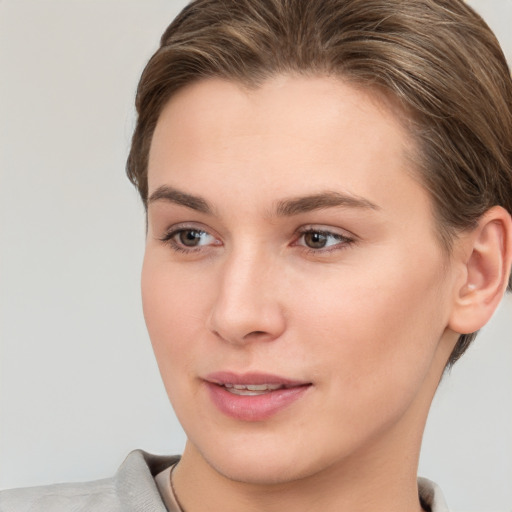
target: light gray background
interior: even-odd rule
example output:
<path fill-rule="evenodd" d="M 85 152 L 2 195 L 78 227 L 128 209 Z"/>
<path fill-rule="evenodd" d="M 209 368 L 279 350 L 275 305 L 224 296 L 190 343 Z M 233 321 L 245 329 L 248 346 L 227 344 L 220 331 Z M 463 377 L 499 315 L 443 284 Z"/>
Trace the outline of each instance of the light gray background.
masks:
<path fill-rule="evenodd" d="M 180 453 L 185 438 L 171 410 L 159 378 L 142 317 L 139 293 L 139 274 L 144 242 L 143 208 L 124 175 L 124 163 L 134 122 L 132 105 L 135 87 L 144 63 L 157 46 L 158 37 L 185 2 L 154 0 L 134 1 L 0 0 L 0 282 L 0 488 L 98 478 L 110 475 L 130 450 L 137 447 L 159 453 Z M 495 318 L 440 387 L 427 428 L 420 473 L 440 483 L 454 512 L 512 512 L 512 299 L 508 297 Z M 475 0 L 471 1 L 495 29 L 512 63 L 512 0 Z"/>

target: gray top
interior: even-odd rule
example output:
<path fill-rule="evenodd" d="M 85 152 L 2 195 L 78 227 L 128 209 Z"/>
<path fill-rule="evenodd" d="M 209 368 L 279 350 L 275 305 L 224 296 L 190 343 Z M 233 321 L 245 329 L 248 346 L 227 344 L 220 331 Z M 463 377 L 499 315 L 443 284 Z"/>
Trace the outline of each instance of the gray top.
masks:
<path fill-rule="evenodd" d="M 38 487 L 8 490 L 0 493 L 0 512 L 159 512 L 167 512 L 154 480 L 154 476 L 179 460 L 179 457 L 166 457 L 152 455 L 139 450 L 130 453 L 118 470 L 114 477 L 105 479 L 82 483 L 67 483 Z"/>
<path fill-rule="evenodd" d="M 85 483 L 68 483 L 37 487 L 8 490 L 0 492 L 0 512 L 168 512 L 155 481 L 156 476 L 178 461 L 179 456 L 156 456 L 137 450 L 130 453 L 118 470 L 114 477 Z M 418 481 L 421 498 L 431 507 L 431 512 L 449 512 L 439 488 L 428 480 L 421 478 Z"/>

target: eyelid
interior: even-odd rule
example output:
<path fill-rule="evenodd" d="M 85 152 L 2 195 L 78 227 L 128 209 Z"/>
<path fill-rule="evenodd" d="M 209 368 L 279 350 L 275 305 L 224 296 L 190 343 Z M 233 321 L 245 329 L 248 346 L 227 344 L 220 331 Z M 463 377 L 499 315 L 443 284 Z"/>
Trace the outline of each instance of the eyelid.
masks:
<path fill-rule="evenodd" d="M 199 223 L 191 222 L 181 222 L 183 223 L 174 224 L 167 228 L 162 236 L 157 238 L 163 243 L 169 246 L 174 250 L 178 252 L 190 253 L 204 250 L 210 247 L 223 245 L 216 233 L 212 232 L 212 230 Z M 209 235 L 218 243 L 208 244 L 188 247 L 178 242 L 174 239 L 178 234 L 185 231 L 195 231 Z"/>
<path fill-rule="evenodd" d="M 297 233 L 301 234 L 305 232 L 316 232 L 353 239 L 357 239 L 358 238 L 355 234 L 348 230 L 344 228 L 321 224 L 305 224 L 297 229 Z"/>
<path fill-rule="evenodd" d="M 331 227 L 332 226 L 318 225 L 306 225 L 300 227 L 296 232 L 295 240 L 292 245 L 301 247 L 311 253 L 320 254 L 344 249 L 358 241 L 358 237 L 352 233 L 344 229 Z M 339 242 L 322 248 L 317 249 L 298 243 L 301 238 L 308 233 L 316 233 L 332 237 L 340 241 Z"/>
<path fill-rule="evenodd" d="M 189 221 L 180 222 L 170 225 L 166 228 L 165 227 L 164 233 L 160 239 L 166 237 L 170 234 L 184 230 L 192 230 L 203 231 L 217 238 L 219 238 L 212 229 L 199 222 Z"/>

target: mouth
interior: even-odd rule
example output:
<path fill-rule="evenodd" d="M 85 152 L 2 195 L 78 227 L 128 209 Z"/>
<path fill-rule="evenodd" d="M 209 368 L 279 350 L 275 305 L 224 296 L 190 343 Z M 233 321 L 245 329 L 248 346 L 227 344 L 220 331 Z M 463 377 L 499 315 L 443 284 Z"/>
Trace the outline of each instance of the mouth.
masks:
<path fill-rule="evenodd" d="M 248 421 L 262 421 L 266 420 L 287 408 L 307 395 L 307 391 L 314 385 L 310 382 L 292 380 L 274 375 L 257 373 L 236 374 L 229 372 L 218 372 L 209 375 L 204 380 L 212 402 L 220 412 L 237 420 Z"/>
<path fill-rule="evenodd" d="M 303 386 L 310 386 L 311 382 L 295 380 L 267 373 L 251 372 L 241 374 L 225 371 L 210 373 L 204 380 L 210 383 L 224 388 L 229 392 L 240 395 L 259 395 L 282 389 L 288 389 Z"/>
<path fill-rule="evenodd" d="M 245 396 L 257 396 L 267 394 L 267 393 L 281 389 L 285 389 L 288 387 L 280 384 L 246 384 L 248 385 L 226 383 L 219 386 L 224 387 L 227 391 L 236 395 Z M 295 386 L 287 386 L 290 388 Z"/>

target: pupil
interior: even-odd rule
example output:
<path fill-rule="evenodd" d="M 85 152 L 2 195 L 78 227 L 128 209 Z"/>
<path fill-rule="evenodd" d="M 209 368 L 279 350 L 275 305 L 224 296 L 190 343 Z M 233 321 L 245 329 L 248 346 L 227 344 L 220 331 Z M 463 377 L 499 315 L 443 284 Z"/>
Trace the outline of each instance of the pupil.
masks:
<path fill-rule="evenodd" d="M 195 230 L 188 230 L 180 232 L 179 237 L 181 243 L 186 246 L 191 247 L 197 246 L 200 240 L 200 232 Z"/>
<path fill-rule="evenodd" d="M 311 248 L 319 249 L 325 247 L 327 240 L 326 235 L 316 232 L 312 232 L 310 233 L 306 233 L 305 238 L 306 245 Z"/>

